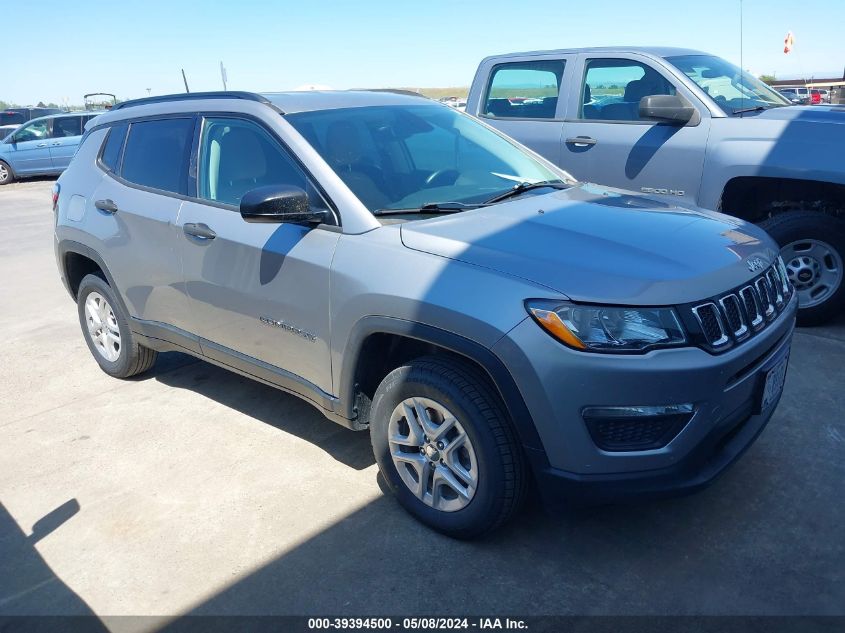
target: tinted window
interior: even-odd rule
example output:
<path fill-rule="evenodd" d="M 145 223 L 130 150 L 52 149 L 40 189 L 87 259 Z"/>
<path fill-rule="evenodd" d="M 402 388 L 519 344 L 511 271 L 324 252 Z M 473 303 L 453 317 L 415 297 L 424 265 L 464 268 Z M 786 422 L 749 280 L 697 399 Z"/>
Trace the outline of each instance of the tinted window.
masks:
<path fill-rule="evenodd" d="M 620 121 L 639 121 L 639 103 L 642 97 L 652 95 L 672 95 L 676 93 L 674 86 L 650 66 L 629 59 L 592 59 L 587 61 L 582 92 L 582 109 L 581 118 Z"/>
<path fill-rule="evenodd" d="M 126 123 L 112 127 L 109 131 L 101 156 L 101 163 L 110 171 L 115 172 L 117 168 L 121 150 L 123 146 L 128 126 Z"/>
<path fill-rule="evenodd" d="M 484 110 L 485 114 L 499 118 L 553 119 L 555 114 L 564 66 L 564 61 L 545 61 L 512 63 L 496 66 L 493 71 Z"/>
<path fill-rule="evenodd" d="M 71 117 L 61 117 L 53 119 L 53 128 L 52 137 L 55 138 L 78 136 L 82 134 L 82 124 L 81 117 L 77 116 Z"/>
<path fill-rule="evenodd" d="M 0 112 L 0 125 L 5 125 L 18 124 L 26 122 L 26 117 L 22 113 L 16 112 Z"/>
<path fill-rule="evenodd" d="M 187 189 L 187 164 L 193 129 L 193 119 L 162 119 L 131 124 L 126 144 L 122 166 L 122 175 L 126 180 L 141 185 L 171 192 L 185 194 Z"/>
<path fill-rule="evenodd" d="M 204 121 L 200 152 L 199 196 L 205 199 L 234 205 L 238 205 L 243 195 L 248 191 L 261 186 L 281 184 L 296 186 L 308 192 L 312 205 L 321 208 L 326 206 L 317 192 L 310 185 L 303 171 L 291 158 L 281 144 L 259 125 L 240 119 L 209 118 Z"/>

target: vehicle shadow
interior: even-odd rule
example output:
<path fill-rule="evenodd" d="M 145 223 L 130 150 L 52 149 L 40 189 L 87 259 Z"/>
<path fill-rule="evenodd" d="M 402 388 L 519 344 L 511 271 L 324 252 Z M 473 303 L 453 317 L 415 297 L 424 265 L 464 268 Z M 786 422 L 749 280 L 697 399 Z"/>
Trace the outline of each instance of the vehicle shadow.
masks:
<path fill-rule="evenodd" d="M 79 616 L 94 616 L 95 614 L 85 601 L 66 585 L 52 570 L 35 548 L 38 542 L 59 528 L 81 510 L 77 499 L 71 499 L 37 521 L 32 527 L 32 533 L 27 536 L 2 503 L 0 503 L 0 589 L 0 616 L 13 616 L 43 615 L 47 605 L 50 613 Z M 86 631 L 108 631 L 98 618 L 86 618 Z"/>
<path fill-rule="evenodd" d="M 173 388 L 190 390 L 263 423 L 296 436 L 320 448 L 339 462 L 359 471 L 375 464 L 368 433 L 349 430 L 327 419 L 310 404 L 298 397 L 185 354 L 172 352 L 160 355 L 156 365 L 151 371 L 139 378 L 153 378 L 163 384 Z"/>

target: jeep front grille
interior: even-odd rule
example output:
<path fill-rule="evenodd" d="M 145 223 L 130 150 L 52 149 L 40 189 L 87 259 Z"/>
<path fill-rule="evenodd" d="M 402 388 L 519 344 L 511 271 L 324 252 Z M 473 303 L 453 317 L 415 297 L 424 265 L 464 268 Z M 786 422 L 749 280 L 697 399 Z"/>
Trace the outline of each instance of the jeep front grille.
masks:
<path fill-rule="evenodd" d="M 748 284 L 735 289 L 721 296 L 691 307 L 691 312 L 701 331 L 704 346 L 712 351 L 723 351 L 761 331 L 782 312 L 788 303 L 793 291 L 780 258 L 777 262 Z"/>

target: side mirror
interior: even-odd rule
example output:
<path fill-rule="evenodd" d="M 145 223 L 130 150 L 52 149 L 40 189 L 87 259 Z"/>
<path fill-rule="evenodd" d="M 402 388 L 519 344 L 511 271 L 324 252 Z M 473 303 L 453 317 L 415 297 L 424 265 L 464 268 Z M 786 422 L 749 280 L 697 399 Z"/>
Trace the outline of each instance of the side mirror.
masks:
<path fill-rule="evenodd" d="M 653 120 L 682 125 L 688 123 L 696 114 L 695 108 L 685 100 L 676 95 L 650 95 L 641 98 L 639 105 L 639 115 L 641 119 Z"/>
<path fill-rule="evenodd" d="M 309 200 L 305 191 L 297 187 L 285 185 L 269 185 L 250 190 L 242 198 L 240 204 L 240 212 L 243 219 L 248 222 L 261 223 L 277 223 L 318 224 L 325 220 L 326 211 L 311 209 Z"/>

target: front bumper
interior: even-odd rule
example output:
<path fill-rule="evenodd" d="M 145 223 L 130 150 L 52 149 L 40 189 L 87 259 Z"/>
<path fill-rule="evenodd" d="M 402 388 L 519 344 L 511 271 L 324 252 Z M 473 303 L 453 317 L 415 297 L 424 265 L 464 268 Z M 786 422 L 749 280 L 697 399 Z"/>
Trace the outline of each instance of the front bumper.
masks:
<path fill-rule="evenodd" d="M 574 351 L 553 340 L 531 320 L 521 323 L 492 348 L 510 370 L 525 400 L 543 447 L 525 449 L 543 497 L 549 502 L 564 497 L 590 502 L 606 502 L 628 497 L 656 497 L 695 491 L 709 484 L 744 452 L 764 428 L 777 406 L 776 401 L 764 411 L 759 411 L 762 375 L 789 353 L 798 301 L 794 293 L 789 306 L 760 334 L 724 354 L 714 355 L 697 348 L 664 349 L 639 356 L 600 355 Z M 592 439 L 582 416 L 583 408 L 593 406 L 667 405 L 693 402 L 697 413 L 667 445 L 652 450 L 612 452 L 601 450 Z"/>

